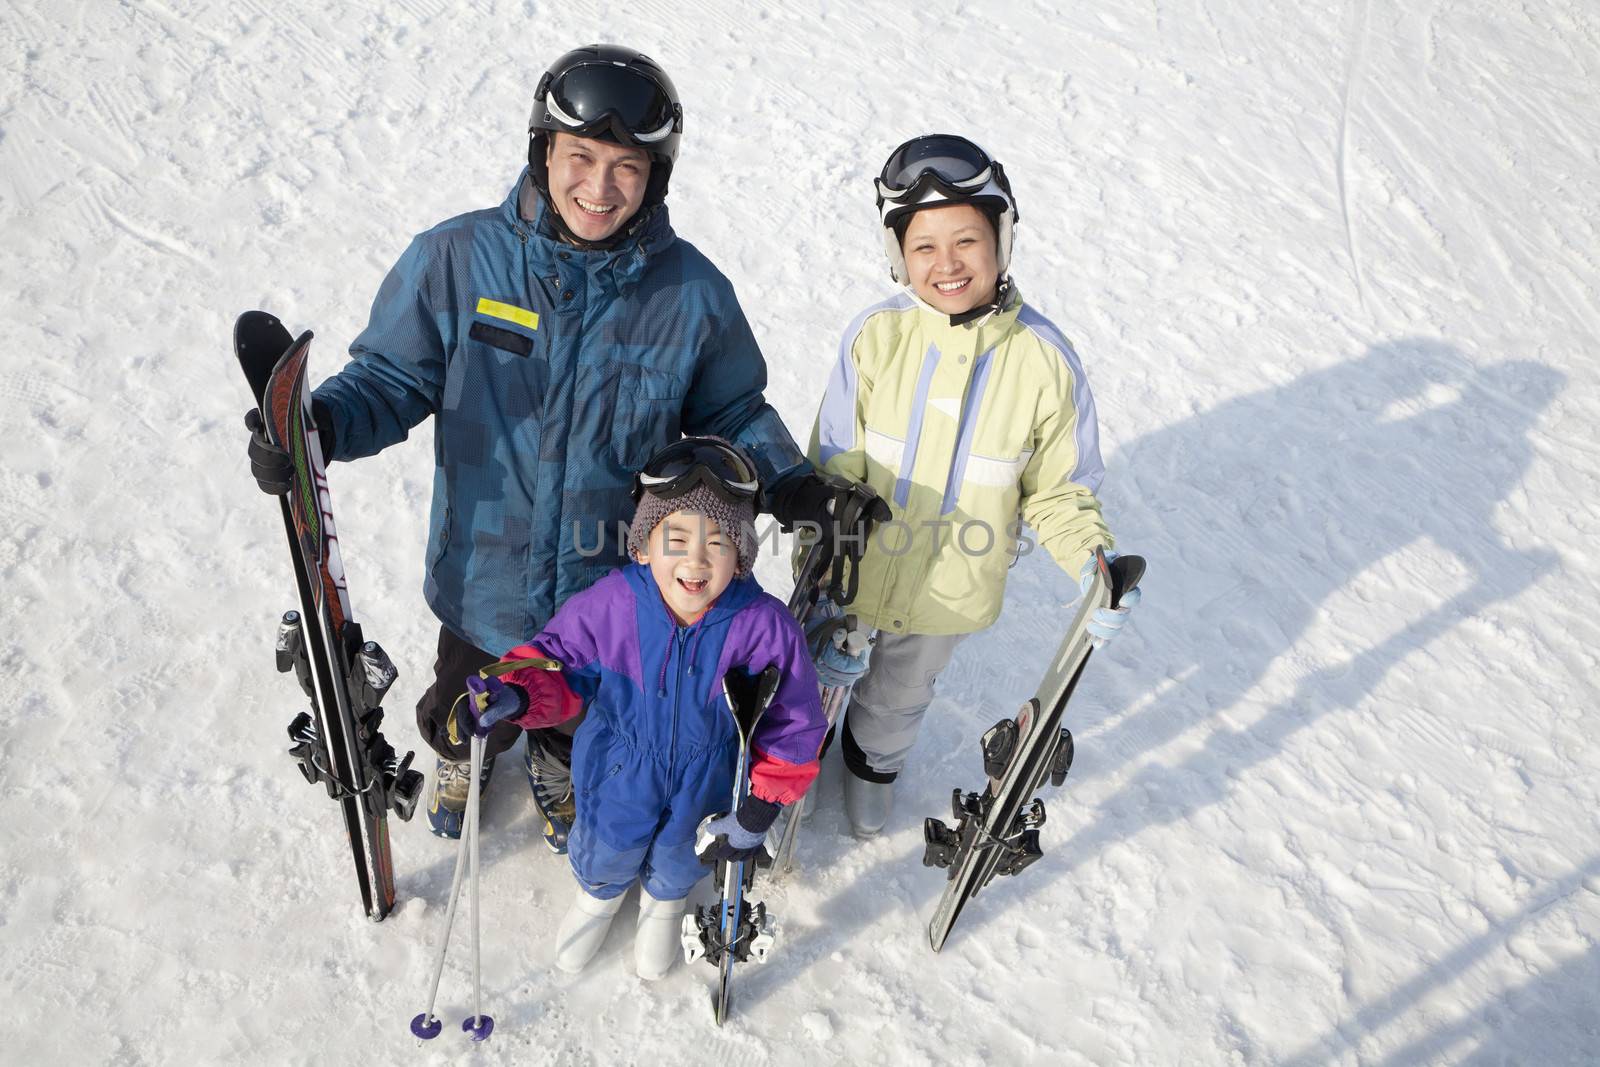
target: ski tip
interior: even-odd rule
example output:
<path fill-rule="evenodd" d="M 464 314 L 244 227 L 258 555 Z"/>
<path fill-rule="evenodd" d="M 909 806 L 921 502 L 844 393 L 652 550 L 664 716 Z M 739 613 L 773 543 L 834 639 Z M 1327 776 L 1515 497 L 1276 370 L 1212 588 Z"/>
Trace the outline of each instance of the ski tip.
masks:
<path fill-rule="evenodd" d="M 419 1014 L 412 1019 L 410 1025 L 410 1032 L 420 1040 L 431 1040 L 439 1035 L 442 1030 L 442 1022 L 425 1012 Z"/>
<path fill-rule="evenodd" d="M 487 1015 L 480 1015 L 475 1017 L 469 1017 L 463 1020 L 462 1029 L 475 1042 L 482 1042 L 490 1036 L 494 1027 L 494 1021 L 492 1017 Z"/>
<path fill-rule="evenodd" d="M 275 316 L 263 310 L 250 310 L 242 313 L 236 318 L 235 325 L 236 330 L 279 326 L 281 321 Z"/>
<path fill-rule="evenodd" d="M 1111 597 L 1111 606 L 1116 608 L 1124 595 L 1137 587 L 1145 574 L 1146 562 L 1143 557 L 1135 555 L 1118 556 L 1107 568 L 1110 577 Z M 1098 557 L 1103 561 L 1103 553 Z"/>

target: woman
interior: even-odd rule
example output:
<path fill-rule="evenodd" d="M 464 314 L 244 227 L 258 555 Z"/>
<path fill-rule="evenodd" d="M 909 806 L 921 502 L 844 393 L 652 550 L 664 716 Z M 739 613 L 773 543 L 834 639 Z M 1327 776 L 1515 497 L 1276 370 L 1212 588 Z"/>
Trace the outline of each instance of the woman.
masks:
<path fill-rule="evenodd" d="M 848 327 L 813 430 L 809 458 L 827 472 L 867 483 L 892 505 L 893 521 L 884 525 L 860 563 L 860 590 L 849 609 L 878 632 L 869 668 L 862 659 L 843 728 L 846 809 L 855 833 L 875 835 L 888 820 L 893 782 L 905 764 L 940 674 L 965 635 L 989 626 L 999 615 L 1008 567 L 1024 521 L 1061 566 L 1087 583 L 1094 550 L 1114 543 L 1094 495 L 1103 477 L 1094 404 L 1078 356 L 1062 332 L 1024 300 L 1008 274 L 1018 212 L 1002 167 L 974 143 L 954 135 L 927 135 L 904 143 L 891 155 L 876 183 L 879 213 L 893 278 L 905 291 L 862 312 Z M 1118 608 L 1099 611 L 1092 629 L 1100 641 L 1114 634 L 1138 599 L 1136 590 Z"/>

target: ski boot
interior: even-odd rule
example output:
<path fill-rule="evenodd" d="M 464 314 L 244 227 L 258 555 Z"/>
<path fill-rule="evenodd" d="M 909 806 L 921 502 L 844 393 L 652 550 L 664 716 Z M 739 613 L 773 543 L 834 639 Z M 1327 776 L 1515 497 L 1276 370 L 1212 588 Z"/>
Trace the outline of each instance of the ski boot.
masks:
<path fill-rule="evenodd" d="M 847 767 L 844 777 L 844 805 L 853 836 L 860 838 L 870 838 L 881 832 L 892 812 L 893 792 L 893 782 L 875 782 L 860 778 Z"/>
<path fill-rule="evenodd" d="M 525 763 L 529 784 L 537 808 L 543 821 L 542 833 L 547 846 L 555 855 L 567 854 L 567 841 L 576 813 L 571 781 L 571 738 L 555 730 L 530 730 L 527 734 Z"/>
<path fill-rule="evenodd" d="M 687 899 L 663 900 L 657 899 L 641 886 L 634 952 L 636 975 L 648 981 L 658 980 L 666 975 L 680 954 L 680 941 L 683 917 L 687 906 Z"/>
<path fill-rule="evenodd" d="M 433 834 L 442 838 L 458 841 L 462 831 L 470 783 L 470 764 L 466 761 L 452 761 L 438 756 L 434 785 L 428 808 L 429 825 Z M 480 791 L 487 786 L 494 766 L 494 757 L 488 757 L 484 761 L 480 777 Z"/>
<path fill-rule="evenodd" d="M 560 969 L 569 974 L 576 974 L 586 966 L 604 943 L 611 924 L 623 901 L 622 895 L 602 900 L 591 895 L 579 885 L 572 904 L 558 927 L 555 962 Z"/>

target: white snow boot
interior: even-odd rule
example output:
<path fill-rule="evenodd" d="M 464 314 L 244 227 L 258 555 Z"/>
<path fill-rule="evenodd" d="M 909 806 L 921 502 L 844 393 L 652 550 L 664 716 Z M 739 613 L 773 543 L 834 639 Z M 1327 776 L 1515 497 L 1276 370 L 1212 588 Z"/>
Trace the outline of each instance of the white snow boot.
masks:
<path fill-rule="evenodd" d="M 640 978 L 653 981 L 665 976 L 681 953 L 682 919 L 687 903 L 686 899 L 658 900 L 641 886 L 639 905 L 639 912 L 634 951 L 636 972 Z"/>
<path fill-rule="evenodd" d="M 603 944 L 612 921 L 622 902 L 622 894 L 604 901 L 591 895 L 580 886 L 571 906 L 560 924 L 557 934 L 556 965 L 564 971 L 572 974 L 581 971 Z"/>
<path fill-rule="evenodd" d="M 845 809 L 853 834 L 859 838 L 875 836 L 883 829 L 892 811 L 893 783 L 872 782 L 859 777 L 847 769 L 844 778 L 844 795 Z"/>

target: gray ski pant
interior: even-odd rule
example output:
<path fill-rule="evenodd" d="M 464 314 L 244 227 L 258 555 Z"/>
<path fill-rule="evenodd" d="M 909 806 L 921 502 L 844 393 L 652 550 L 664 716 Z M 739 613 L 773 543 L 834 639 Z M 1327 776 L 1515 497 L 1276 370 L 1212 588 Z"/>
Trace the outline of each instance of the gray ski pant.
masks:
<path fill-rule="evenodd" d="M 897 635 L 878 632 L 866 673 L 853 688 L 845 719 L 843 754 L 848 768 L 859 777 L 873 781 L 892 781 L 902 768 L 918 734 L 925 713 L 932 700 L 937 676 L 946 668 L 964 635 Z"/>

